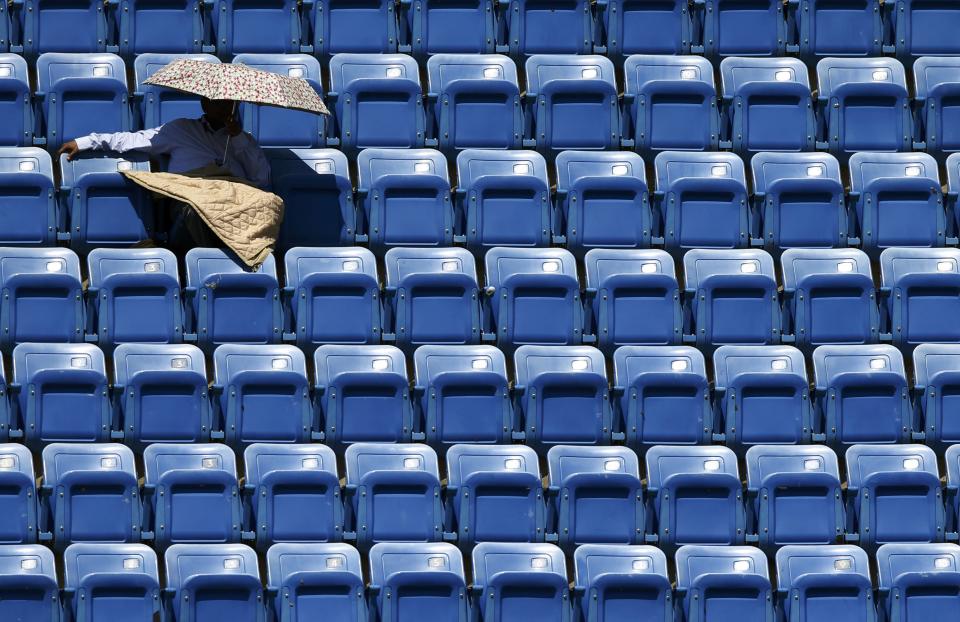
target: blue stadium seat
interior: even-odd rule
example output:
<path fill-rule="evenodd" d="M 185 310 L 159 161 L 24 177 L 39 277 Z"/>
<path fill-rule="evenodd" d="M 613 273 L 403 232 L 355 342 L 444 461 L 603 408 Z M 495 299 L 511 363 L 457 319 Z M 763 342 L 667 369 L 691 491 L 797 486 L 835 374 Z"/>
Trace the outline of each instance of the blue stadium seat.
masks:
<path fill-rule="evenodd" d="M 772 258 L 766 252 L 757 250 L 698 250 L 689 251 L 684 257 L 685 293 L 688 306 L 688 318 L 698 347 L 713 345 L 766 345 L 779 343 L 781 321 L 775 272 Z"/>
<path fill-rule="evenodd" d="M 8 545 L 0 547 L 0 617 L 6 620 L 38 620 L 60 622 L 62 614 L 57 575 L 53 552 L 42 545 Z"/>
<path fill-rule="evenodd" d="M 445 543 L 387 543 L 376 544 L 369 552 L 370 566 L 370 600 L 379 620 L 411 621 L 416 620 L 445 620 L 466 622 L 468 618 L 467 588 L 461 553 L 455 546 Z"/>
<path fill-rule="evenodd" d="M 919 445 L 853 445 L 846 451 L 847 483 L 846 491 L 848 534 L 863 547 L 869 550 L 883 544 L 894 542 L 943 542 L 945 535 L 945 516 L 937 458 L 931 448 Z"/>
<path fill-rule="evenodd" d="M 135 92 L 134 97 L 138 124 L 145 129 L 157 127 L 179 118 L 199 118 L 202 114 L 199 96 L 163 87 L 143 83 L 159 70 L 171 63 L 182 58 L 206 62 L 219 63 L 219 59 L 209 54 L 176 54 L 144 53 L 138 55 L 134 61 Z M 158 10 L 144 10 L 149 14 L 151 20 Z M 131 0 L 136 3 L 141 0 Z"/>
<path fill-rule="evenodd" d="M 413 57 L 397 54 L 345 54 L 335 55 L 330 62 L 330 90 L 328 97 L 338 125 L 340 144 L 345 151 L 376 147 L 423 147 L 425 143 L 425 120 L 418 66 Z"/>
<path fill-rule="evenodd" d="M 673 345 L 682 341 L 682 312 L 673 260 L 666 252 L 658 250 L 593 249 L 587 252 L 584 262 L 586 270 L 586 307 L 590 313 L 585 327 L 594 334 L 598 345 L 606 354 L 623 345 Z"/>
<path fill-rule="evenodd" d="M 864 622 L 875 622 L 877 618 L 874 601 L 869 561 L 865 552 L 856 546 L 805 546 L 793 545 L 780 548 L 776 554 L 778 594 L 785 622 L 812 622 L 816 620 L 860 620 Z"/>
<path fill-rule="evenodd" d="M 114 399 L 126 443 L 138 448 L 157 442 L 209 442 L 211 435 L 212 415 L 203 353 L 192 345 L 122 344 L 113 351 Z"/>
<path fill-rule="evenodd" d="M 3 331 L 0 335 L 0 346 L 8 352 L 16 343 L 31 342 L 75 342 L 84 340 L 84 318 L 79 259 L 71 250 L 57 248 L 37 249 L 2 248 L 0 252 L 0 283 L 4 296 L 0 304 L 0 321 Z"/>
<path fill-rule="evenodd" d="M 142 520 L 138 480 L 133 452 L 125 445 L 93 443 L 52 443 L 45 446 L 42 453 L 43 465 L 43 485 L 41 495 L 45 537 L 51 537 L 58 551 L 73 542 L 135 543 L 140 541 Z"/>
<path fill-rule="evenodd" d="M 65 609 L 73 620 L 116 619 L 143 622 L 159 618 L 161 610 L 160 601 L 161 594 L 156 552 L 142 544 L 77 543 L 69 546 L 64 553 L 64 581 Z"/>
<path fill-rule="evenodd" d="M 690 622 L 705 620 L 713 622 L 772 622 L 775 618 L 767 560 L 763 552 L 753 547 L 737 546 L 726 547 L 704 546 L 683 546 L 676 552 L 676 591 L 677 605 L 683 620 Z"/>
<path fill-rule="evenodd" d="M 826 545 L 843 541 L 845 522 L 839 468 L 836 454 L 827 447 L 814 445 L 796 446 L 754 445 L 746 452 L 748 530 L 757 535 L 760 546 L 770 552 L 783 545 Z"/>
<path fill-rule="evenodd" d="M 192 313 L 192 322 L 198 345 L 208 351 L 223 343 L 243 343 L 266 344 L 275 343 L 281 340 L 282 316 L 275 262 L 271 254 L 256 270 L 251 271 L 224 250 L 209 248 L 192 248 L 185 256 L 186 276 L 185 305 Z"/>
<path fill-rule="evenodd" d="M 753 235 L 761 235 L 763 247 L 769 252 L 792 248 L 831 248 L 847 246 L 849 225 L 839 162 L 831 155 L 824 153 L 785 153 L 766 152 L 756 154 L 751 160 L 752 182 L 754 198 L 754 213 L 757 219 Z"/>
<path fill-rule="evenodd" d="M 303 8 L 304 14 L 309 26 L 313 53 L 323 60 L 327 60 L 333 55 L 340 53 L 396 53 L 399 45 L 398 28 L 398 17 L 395 11 L 396 3 L 392 0 L 372 0 L 361 3 L 350 0 L 332 0 L 325 2 L 321 0 L 306 3 Z"/>
<path fill-rule="evenodd" d="M 343 538 L 343 510 L 335 455 L 329 447 L 317 444 L 285 445 L 273 443 L 256 443 L 248 446 L 244 452 L 245 474 L 245 488 L 250 509 L 250 523 L 256 533 L 257 548 L 265 550 L 276 542 L 296 543 L 335 542 Z"/>
<path fill-rule="evenodd" d="M 263 594 L 256 553 L 246 545 L 178 544 L 167 549 L 165 553 L 165 567 L 166 587 L 164 591 L 165 608 L 171 622 L 190 622 L 196 620 L 207 622 L 226 622 L 239 621 L 262 622 L 265 618 Z"/>
<path fill-rule="evenodd" d="M 890 247 L 939 247 L 945 245 L 947 223 L 937 164 L 929 154 L 856 153 L 850 158 L 849 165 L 851 182 L 849 195 L 862 249 L 873 254 Z"/>
<path fill-rule="evenodd" d="M 556 157 L 556 209 L 554 229 L 555 238 L 566 244 L 567 249 L 579 256 L 593 248 L 645 248 L 650 246 L 655 231 L 644 162 L 638 155 L 624 152 L 563 151 Z"/>
<path fill-rule="evenodd" d="M 254 345 L 224 344 L 214 351 L 214 382 L 211 390 L 219 396 L 220 419 L 226 443 L 238 449 L 250 443 L 263 442 L 285 443 L 308 442 L 314 430 L 314 414 L 309 392 L 305 358 L 302 351 L 291 345 Z"/>
<path fill-rule="evenodd" d="M 956 97 L 960 92 L 960 60 L 952 57 L 925 57 L 917 59 L 913 66 L 914 89 L 918 133 L 914 140 L 923 141 L 922 146 L 927 151 L 941 158 L 950 154 L 960 151 L 960 136 L 955 129 L 955 121 L 960 110 L 957 106 Z M 931 3 L 930 7 L 941 7 L 960 17 L 960 12 L 955 8 L 946 9 L 946 4 Z M 915 10 L 925 6 L 918 2 Z M 905 4 L 910 4 L 910 0 L 905 0 Z"/>
<path fill-rule="evenodd" d="M 570 149 L 602 150 L 619 148 L 621 135 L 617 82 L 612 62 L 603 56 L 535 55 L 526 60 L 526 135 L 525 146 L 535 146 L 539 151 L 552 155 L 561 150 Z M 542 34 L 556 40 L 556 32 L 546 31 Z M 514 5 L 524 0 L 513 0 Z"/>
<path fill-rule="evenodd" d="M 426 442 L 439 446 L 461 443 L 481 444 L 509 443 L 516 426 L 511 400 L 505 358 L 500 350 L 489 345 L 465 346 L 426 345 L 417 348 L 414 354 L 415 378 L 415 392 L 418 397 Z"/>
<path fill-rule="evenodd" d="M 734 151 L 745 155 L 765 151 L 789 151 L 794 152 L 813 151 L 816 138 L 816 125 L 807 67 L 800 60 L 788 58 L 727 58 L 721 62 L 720 69 L 725 117 L 726 135 Z M 754 6 L 773 11 L 773 3 L 756 2 Z M 711 0 L 724 4 L 735 4 L 719 0 Z M 778 4 L 775 9 L 779 13 L 782 7 Z"/>
<path fill-rule="evenodd" d="M 32 457 L 30 451 L 23 445 L 11 443 L 0 444 L 0 544 L 29 544 L 37 542 L 39 529 L 36 482 Z"/>
<path fill-rule="evenodd" d="M 277 107 L 243 104 L 240 111 L 245 130 L 249 132 L 262 147 L 297 149 L 319 148 L 326 145 L 326 115 Z M 324 94 L 320 64 L 315 57 L 305 54 L 237 54 L 232 63 L 242 64 L 264 71 L 306 80 L 321 98 Z"/>
<path fill-rule="evenodd" d="M 120 54 L 128 58 L 138 57 L 144 54 L 196 54 L 213 50 L 213 46 L 205 45 L 205 34 L 208 12 L 213 6 L 196 0 L 180 0 L 176 2 L 163 2 L 159 0 L 122 0 L 113 11 L 117 37 L 116 41 Z"/>
<path fill-rule="evenodd" d="M 56 242 L 59 219 L 52 160 L 47 152 L 34 147 L 0 147 L 0 243 L 4 246 L 53 246 Z M 0 118 L 10 118 L 3 110 L 0 102 Z"/>
<path fill-rule="evenodd" d="M 475 344 L 481 341 L 481 299 L 474 257 L 465 249 L 451 248 L 421 249 L 396 247 L 385 253 L 386 275 L 384 308 L 387 312 L 387 323 L 393 331 L 384 338 L 392 338 L 399 347 L 412 348 L 424 344 Z"/>
<path fill-rule="evenodd" d="M 795 445 L 809 442 L 812 434 L 812 419 L 809 390 L 804 357 L 800 351 L 790 346 L 730 346 L 719 347 L 713 354 L 714 381 L 714 398 L 721 415 L 726 444 L 739 452 L 758 444 L 780 444 Z"/>
<path fill-rule="evenodd" d="M 565 560 L 562 551 L 552 544 L 481 543 L 472 552 L 474 609 L 475 615 L 486 622 L 497 620 L 520 620 L 547 619 L 559 622 L 570 622 L 572 618 Z"/>
<path fill-rule="evenodd" d="M 11 51 L 21 54 L 32 62 L 42 53 L 98 53 L 118 51 L 114 42 L 113 29 L 107 14 L 108 9 L 100 2 L 88 0 L 74 0 L 64 3 L 41 0 L 27 0 L 11 7 L 10 18 L 13 26 Z"/>
<path fill-rule="evenodd" d="M 501 42 L 505 42 L 510 55 L 516 58 L 539 54 L 589 54 L 593 52 L 593 40 L 595 29 L 590 3 L 585 0 L 575 0 L 571 2 L 561 2 L 554 0 L 510 0 L 509 4 L 500 7 L 502 18 Z"/>
<path fill-rule="evenodd" d="M 378 251 L 394 246 L 452 246 L 454 230 L 454 210 L 451 202 L 450 185 L 446 160 L 440 152 L 430 149 L 368 149 L 361 152 L 357 158 L 358 177 L 357 190 L 357 201 L 365 235 L 372 248 Z M 391 124 L 396 124 L 396 118 L 388 119 Z"/>
<path fill-rule="evenodd" d="M 409 442 L 412 438 L 414 427 L 408 377 L 404 355 L 399 349 L 388 345 L 352 346 L 346 345 L 327 345 L 317 348 L 314 354 L 315 392 L 323 423 L 326 442 L 332 444 L 364 442 Z"/>
<path fill-rule="evenodd" d="M 626 59 L 624 66 L 625 85 L 624 96 L 624 137 L 633 140 L 634 149 L 644 154 L 666 150 L 712 151 L 717 149 L 720 137 L 719 116 L 717 106 L 717 96 L 711 63 L 702 57 L 688 56 L 683 57 L 635 55 Z"/>
<path fill-rule="evenodd" d="M 428 88 L 428 100 L 431 106 L 431 136 L 436 138 L 440 149 L 446 153 L 468 148 L 508 149 L 521 147 L 524 128 L 523 112 L 516 66 L 512 60 L 502 55 L 478 54 L 439 54 L 427 60 Z M 443 13 L 472 12 L 470 6 L 440 4 L 434 8 L 428 5 L 426 10 Z M 448 35 L 463 41 L 463 31 L 449 31 Z"/>
<path fill-rule="evenodd" d="M 783 331 L 792 335 L 793 342 L 802 350 L 825 344 L 862 344 L 877 343 L 879 336 L 879 314 L 869 258 L 861 251 L 854 249 L 789 249 L 780 257 L 783 277 L 783 298 L 785 322 L 790 326 Z"/>
<path fill-rule="evenodd" d="M 354 622 L 368 620 L 360 555 L 356 549 L 349 545 L 336 543 L 321 544 L 281 543 L 272 546 L 267 552 L 268 591 L 274 593 L 274 619 L 290 622 L 308 622 L 319 619 Z"/>
<path fill-rule="evenodd" d="M 285 253 L 286 294 L 292 318 L 293 339 L 299 347 L 309 350 L 324 343 L 370 344 L 379 342 L 381 333 L 381 308 L 376 260 L 370 251 L 362 248 L 341 248 L 295 247 Z"/>
<path fill-rule="evenodd" d="M 660 547 L 669 550 L 677 546 L 689 544 L 743 544 L 745 540 L 745 517 L 737 459 L 731 449 L 720 447 L 696 447 L 654 446 L 646 452 L 646 465 L 648 501 Z"/>
<path fill-rule="evenodd" d="M 463 221 L 467 247 L 479 254 L 494 246 L 538 247 L 549 246 L 551 229 L 550 187 L 546 162 L 540 154 L 530 151 L 498 151 L 471 149 L 460 152 L 456 160 L 458 181 L 456 195 L 459 216 Z"/>
<path fill-rule="evenodd" d="M 403 42 L 399 51 L 411 53 L 420 59 L 433 55 L 457 53 L 467 55 L 489 54 L 497 49 L 498 21 L 496 3 L 491 0 L 473 0 L 469 2 L 451 4 L 421 0 L 420 3 L 401 3 L 399 24 Z"/>
<path fill-rule="evenodd" d="M 862 57 L 881 56 L 883 37 L 882 9 L 878 0 L 858 0 L 851 2 L 832 0 L 806 0 L 805 2 L 786 5 L 790 13 L 788 23 L 795 23 L 796 49 L 810 63 L 821 57 Z"/>
<path fill-rule="evenodd" d="M 955 544 L 887 544 L 877 550 L 878 586 L 878 607 L 885 620 L 922 620 L 926 618 L 949 618 L 960 614 L 960 597 L 957 592 L 960 585 L 960 548 Z"/>
<path fill-rule="evenodd" d="M 750 245 L 749 198 L 743 161 L 735 154 L 725 153 L 664 152 L 656 156 L 656 189 L 662 215 L 665 250 L 679 253 L 692 248 L 746 248 Z"/>
<path fill-rule="evenodd" d="M 605 445 L 610 443 L 612 432 L 612 413 L 604 357 L 600 351 L 589 346 L 547 346 L 527 345 L 518 347 L 514 355 L 515 375 L 514 393 L 518 412 L 522 413 L 526 442 L 542 449 L 559 444 Z"/>
<path fill-rule="evenodd" d="M 608 56 L 619 61 L 633 54 L 689 54 L 695 41 L 693 20 L 689 5 L 685 0 L 650 1 L 646 0 L 635 2 L 619 0 L 607 0 L 597 4 L 598 18 Z"/>
<path fill-rule="evenodd" d="M 952 320 L 960 302 L 960 252 L 956 249 L 913 249 L 889 248 L 880 255 L 882 293 L 885 297 L 885 305 L 881 307 L 886 313 L 887 329 L 892 335 L 894 344 L 904 348 L 911 348 L 925 342 L 955 343 L 960 342 L 960 327 Z"/>
<path fill-rule="evenodd" d="M 449 447 L 446 457 L 447 478 L 446 493 L 448 531 L 457 533 L 459 545 L 466 550 L 479 542 L 544 542 L 546 529 L 546 514 L 538 458 L 532 448 L 515 445 L 489 445 L 460 444 Z"/>
<path fill-rule="evenodd" d="M 87 256 L 88 274 L 87 294 L 90 305 L 89 332 L 101 346 L 107 348 L 124 343 L 176 343 L 182 341 L 183 311 L 181 303 L 177 259 L 169 250 L 158 248 L 128 249 L 96 248 Z"/>
<path fill-rule="evenodd" d="M 424 444 L 354 443 L 345 452 L 346 474 L 345 504 L 347 511 L 347 524 L 353 527 L 357 547 L 364 550 L 379 542 L 434 542 L 443 540 L 443 516 L 440 481 L 436 452 Z"/>
<path fill-rule="evenodd" d="M 734 0 L 708 0 L 705 4 L 705 11 L 701 7 L 699 19 L 703 22 L 702 46 L 706 55 L 714 57 L 740 56 L 745 57 L 781 56 L 785 53 L 788 37 L 788 28 L 784 13 L 784 4 L 757 0 L 750 2 L 741 2 Z"/>
<path fill-rule="evenodd" d="M 922 423 L 917 426 L 924 434 L 925 442 L 940 451 L 946 449 L 951 445 L 960 444 L 960 422 L 956 415 L 957 411 L 956 407 L 960 393 L 957 389 L 960 385 L 960 344 L 922 344 L 913 350 L 914 393 L 918 410 Z"/>
<path fill-rule="evenodd" d="M 222 59 L 227 60 L 242 53 L 287 54 L 300 52 L 302 35 L 298 3 L 294 0 L 217 0 L 209 11 L 216 51 Z"/>
<path fill-rule="evenodd" d="M 672 589 L 667 568 L 667 561 L 662 551 L 651 546 L 600 545 L 592 544 L 579 546 L 574 554 L 575 574 L 574 586 L 582 620 L 602 620 L 606 622 L 626 622 L 632 620 L 670 622 L 674 620 Z"/>
<path fill-rule="evenodd" d="M 903 65 L 894 59 L 824 58 L 817 65 L 820 131 L 822 143 L 833 155 L 844 160 L 856 151 L 890 152 L 909 151 L 912 146 L 912 118 Z M 838 28 L 844 39 L 850 39 L 851 32 L 847 27 Z M 864 6 L 875 4 L 877 0 L 857 0 Z M 826 0 L 806 0 L 822 3 Z"/>
<path fill-rule="evenodd" d="M 960 23 L 960 7 L 950 2 L 915 0 L 903 0 L 890 7 L 885 7 L 889 13 L 885 17 L 891 28 L 891 38 L 898 57 L 904 62 L 908 63 L 923 56 L 952 56 L 960 54 L 960 46 L 951 33 Z"/>
<path fill-rule="evenodd" d="M 61 143 L 95 132 L 112 132 L 129 131 L 132 125 L 126 80 L 126 69 L 122 58 L 112 54 L 89 54 L 47 53 L 40 56 L 36 62 L 38 110 L 42 119 L 43 136 L 48 149 L 56 149 Z M 83 31 L 71 17 L 70 35 L 64 35 L 64 40 L 76 40 L 75 33 Z"/>
<path fill-rule="evenodd" d="M 22 438 L 27 445 L 35 449 L 46 443 L 57 441 L 105 442 L 111 438 L 111 411 L 106 370 L 102 351 L 90 344 L 51 344 L 30 343 L 17 346 L 13 352 L 13 383 L 11 387 L 17 397 L 18 425 L 10 430 L 11 438 Z"/>
<path fill-rule="evenodd" d="M 946 473 L 945 503 L 947 512 L 947 521 L 949 532 L 956 533 L 960 524 L 960 444 L 950 445 L 943 453 Z"/>
<path fill-rule="evenodd" d="M 710 400 L 711 393 L 703 355 L 700 351 L 688 346 L 661 347 L 655 346 L 624 346 L 616 350 L 613 357 L 615 403 L 619 403 L 618 424 L 614 427 L 625 432 L 626 445 L 641 452 L 655 445 L 668 444 L 689 445 L 710 443 L 712 439 L 713 417 Z"/>
<path fill-rule="evenodd" d="M 818 347 L 813 353 L 816 396 L 820 422 L 816 427 L 825 434 L 826 442 L 836 448 L 857 443 L 888 443 L 909 442 L 911 432 L 911 410 L 902 354 L 891 345 L 827 345 Z"/>
<path fill-rule="evenodd" d="M 28 146 L 32 144 L 34 127 L 33 112 L 27 63 L 20 55 L 0 53 L 0 114 L 5 121 L 0 128 L 0 145 L 5 147 Z M 0 17 L 0 38 L 3 38 L 4 19 Z"/>
<path fill-rule="evenodd" d="M 646 513 L 637 457 L 632 450 L 622 447 L 589 447 L 555 446 L 549 450 L 547 457 L 549 468 L 549 502 L 551 531 L 557 535 L 559 545 L 569 552 L 581 544 L 642 544 L 645 540 Z"/>
<path fill-rule="evenodd" d="M 488 302 L 488 327 L 494 334 L 498 346 L 508 350 L 523 344 L 541 344 L 573 345 L 582 342 L 583 311 L 576 265 L 573 255 L 562 249 L 540 249 L 496 248 L 488 251 L 485 257 L 485 273 Z"/>
<path fill-rule="evenodd" d="M 173 543 L 224 543 L 239 542 L 242 537 L 251 535 L 242 532 L 242 508 L 233 451 L 225 445 L 197 443 L 170 444 L 156 443 L 146 447 L 143 452 L 145 478 L 144 487 L 145 525 L 151 526 L 155 547 L 160 551 Z"/>

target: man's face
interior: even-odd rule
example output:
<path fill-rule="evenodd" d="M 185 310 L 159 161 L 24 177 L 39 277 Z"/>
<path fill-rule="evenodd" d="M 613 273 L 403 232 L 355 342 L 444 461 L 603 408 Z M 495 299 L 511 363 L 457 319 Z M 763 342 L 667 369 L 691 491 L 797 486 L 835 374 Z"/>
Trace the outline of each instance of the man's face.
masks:
<path fill-rule="evenodd" d="M 234 111 L 235 102 L 228 100 L 216 100 L 202 99 L 201 104 L 202 110 L 211 122 L 218 124 L 226 124 L 230 119 Z"/>

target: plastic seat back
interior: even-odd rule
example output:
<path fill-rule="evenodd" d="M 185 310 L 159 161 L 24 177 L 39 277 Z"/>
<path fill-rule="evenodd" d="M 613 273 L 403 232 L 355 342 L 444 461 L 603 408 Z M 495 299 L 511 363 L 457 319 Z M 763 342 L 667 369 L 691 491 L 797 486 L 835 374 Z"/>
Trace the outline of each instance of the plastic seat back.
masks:
<path fill-rule="evenodd" d="M 738 620 L 750 620 L 772 622 L 774 615 L 772 592 L 765 554 L 756 548 L 739 546 L 732 547 L 683 546 L 676 552 L 677 591 L 678 605 L 687 620 L 714 620 L 718 622 L 732 622 Z"/>
<path fill-rule="evenodd" d="M 57 575 L 53 552 L 47 546 L 35 545 L 7 545 L 0 547 L 0 614 L 4 619 L 17 620 L 49 620 L 59 622 L 62 618 Z"/>
<path fill-rule="evenodd" d="M 30 451 L 22 445 L 14 443 L 0 444 L 0 543 L 7 545 L 20 544 L 31 544 L 37 542 L 39 530 L 36 481 L 33 461 Z"/>
<path fill-rule="evenodd" d="M 164 556 L 165 564 L 167 611 L 177 620 L 208 620 L 212 622 L 225 622 L 231 620 L 247 620 L 261 622 L 266 618 L 256 552 L 249 547 L 239 544 L 216 545 L 212 544 L 176 544 L 167 549 Z"/>
<path fill-rule="evenodd" d="M 3 331 L 0 337 L 0 347 L 9 352 L 17 343 L 32 342 L 78 342 L 84 340 L 84 319 L 79 259 L 75 253 L 67 249 L 53 248 L 47 249 L 9 248 L 0 249 L 0 283 L 4 296 L 0 304 L 0 321 Z"/>
<path fill-rule="evenodd" d="M 143 83 L 160 69 L 179 59 L 188 59 L 206 62 L 219 63 L 219 59 L 210 54 L 143 53 L 137 55 L 134 61 L 135 90 L 137 101 L 138 122 L 145 129 L 157 127 L 179 118 L 198 118 L 203 114 L 200 105 L 200 98 L 196 95 Z M 137 12 L 140 6 L 145 5 L 143 19 L 154 19 L 154 14 L 161 11 L 149 6 L 149 0 L 126 0 L 135 4 Z M 179 16 L 180 10 L 173 10 L 171 17 Z"/>
<path fill-rule="evenodd" d="M 369 552 L 372 599 L 380 620 L 421 619 L 433 619 L 466 622 L 468 609 L 466 594 L 467 589 L 461 552 L 449 543 L 378 543 Z"/>
<path fill-rule="evenodd" d="M 399 45 L 398 20 L 395 3 L 391 0 L 377 0 L 361 4 L 348 0 L 335 0 L 328 3 L 314 3 L 308 6 L 305 15 L 310 25 L 311 39 L 315 54 L 323 60 L 328 60 L 331 55 L 342 53 L 396 53 Z"/>
<path fill-rule="evenodd" d="M 0 244 L 7 246 L 53 246 L 56 240 L 59 221 L 52 162 L 48 153 L 40 148 L 28 147 L 0 147 L 0 218 Z M 0 102 L 0 114 L 4 118 L 11 118 Z M 5 82 L 0 77 L 0 89 Z"/>
<path fill-rule="evenodd" d="M 88 0 L 72 0 L 64 4 L 42 0 L 26 1 L 21 8 L 11 15 L 11 19 L 18 22 L 13 34 L 17 34 L 16 42 L 11 41 L 11 50 L 22 54 L 34 61 L 38 54 L 52 52 L 75 53 L 93 53 L 116 49 L 113 45 L 113 33 L 104 6 Z"/>
<path fill-rule="evenodd" d="M 619 60 L 633 54 L 689 54 L 694 41 L 694 27 L 689 5 L 681 0 L 670 0 L 666 2 L 646 1 L 634 2 L 614 0 L 600 7 L 599 20 L 605 34 L 608 55 Z"/>
<path fill-rule="evenodd" d="M 760 1 L 742 3 L 729 0 L 710 0 L 706 5 L 706 15 L 702 17 L 704 30 L 702 36 L 704 52 L 715 57 L 738 56 L 760 57 L 765 56 L 782 56 L 786 48 L 788 26 L 784 17 L 784 7 L 776 4 Z"/>
<path fill-rule="evenodd" d="M 0 132 L 0 146 L 9 147 L 28 146 L 32 144 L 34 127 L 32 106 L 29 104 L 31 97 L 28 68 L 25 59 L 15 54 L 0 53 L 0 92 L 3 96 L 0 105 L 0 113 L 6 121 Z M 0 19 L 0 38 L 7 22 Z"/>
<path fill-rule="evenodd" d="M 266 152 L 271 169 L 273 191 L 285 201 L 284 220 L 281 225 L 277 248 L 283 251 L 299 246 L 320 247 L 350 245 L 356 240 L 357 226 L 351 179 L 346 157 L 341 151 L 330 149 L 271 149 Z"/>
<path fill-rule="evenodd" d="M 476 594 L 474 606 L 482 619 L 531 619 L 540 618 L 566 622 L 571 620 L 566 567 L 563 552 L 552 544 L 481 543 L 472 551 L 473 569 L 473 588 Z"/>
<path fill-rule="evenodd" d="M 293 149 L 311 149 L 326 146 L 326 115 L 269 106 L 242 104 L 240 113 L 246 128 L 262 147 L 273 147 Z M 319 96 L 323 98 L 324 92 L 319 61 L 311 55 L 303 54 L 238 54 L 233 59 L 233 63 L 246 65 L 264 71 L 306 80 Z"/>
<path fill-rule="evenodd" d="M 301 23 L 298 4 L 292 0 L 220 0 L 212 10 L 211 24 L 218 54 L 221 58 L 228 59 L 242 53 L 277 54 L 289 54 L 299 52 L 301 41 Z"/>
<path fill-rule="evenodd" d="M 851 3 L 839 2 L 832 0 L 811 0 L 802 6 L 790 5 L 791 18 L 796 24 L 800 55 L 809 61 L 826 56 L 845 57 L 859 57 L 880 56 L 883 39 L 882 9 L 876 0 L 860 0 Z"/>
<path fill-rule="evenodd" d="M 521 58 L 526 55 L 539 54 L 588 54 L 592 52 L 594 31 L 593 16 L 588 4 L 582 0 L 571 2 L 524 0 L 512 0 L 508 6 L 503 8 L 504 14 L 503 20 L 506 30 L 504 37 L 511 56 Z"/>
<path fill-rule="evenodd" d="M 74 619 L 96 619 L 103 616 L 116 616 L 120 619 L 141 622 L 147 622 L 159 616 L 161 595 L 156 552 L 142 544 L 123 544 L 79 543 L 68 547 L 64 553 L 64 588 L 70 596 L 69 608 Z"/>
<path fill-rule="evenodd" d="M 893 28 L 893 38 L 897 54 L 904 62 L 919 61 L 921 57 L 928 56 L 932 57 L 956 55 L 960 52 L 956 40 L 948 34 L 960 21 L 960 14 L 957 7 L 947 2 L 925 2 L 917 0 L 906 0 L 897 5 L 897 11 L 890 21 Z"/>
<path fill-rule="evenodd" d="M 206 12 L 201 8 L 202 4 L 193 0 L 183 0 L 175 3 L 165 4 L 156 0 L 123 0 L 113 18 L 117 22 L 118 36 L 117 42 L 121 56 L 131 57 L 154 53 L 171 54 L 194 54 L 210 50 L 211 46 L 205 45 L 205 36 L 204 32 Z"/>
<path fill-rule="evenodd" d="M 778 592 L 786 622 L 801 622 L 855 615 L 857 619 L 872 622 L 877 618 L 873 598 L 870 566 L 866 553 L 857 546 L 785 546 L 776 552 L 776 563 Z"/>
<path fill-rule="evenodd" d="M 579 596 L 580 614 L 584 620 L 604 620 L 612 622 L 634 619 L 641 610 L 644 618 L 651 620 L 673 620 L 672 589 L 667 569 L 667 561 L 662 551 L 651 546 L 601 545 L 592 544 L 579 546 L 574 554 L 575 574 L 574 584 Z"/>
<path fill-rule="evenodd" d="M 409 5 L 401 5 L 400 27 L 406 36 L 407 44 L 401 51 L 411 52 L 415 56 L 421 58 L 431 55 L 456 53 L 476 55 L 490 53 L 496 49 L 498 20 L 494 3 L 488 0 L 481 0 L 452 5 L 441 2 L 425 2 L 411 10 Z"/>
<path fill-rule="evenodd" d="M 920 135 L 916 137 L 917 141 L 922 140 L 927 151 L 939 157 L 945 156 L 960 150 L 960 138 L 953 129 L 952 119 L 958 112 L 955 95 L 960 92 L 960 63 L 956 58 L 932 56 L 917 58 L 913 66 L 914 90 L 917 106 Z M 936 14 L 936 8 L 942 8 L 943 12 L 938 16 L 945 17 L 947 12 L 952 13 L 954 19 L 960 16 L 960 12 L 944 3 L 929 3 L 930 14 Z M 903 4 L 915 6 L 913 12 L 917 12 L 924 5 L 907 1 Z"/>
<path fill-rule="evenodd" d="M 922 430 L 925 436 L 925 442 L 939 450 L 947 449 L 952 445 L 960 443 L 960 423 L 956 420 L 954 407 L 957 397 L 957 388 L 960 383 L 960 344 L 920 344 L 913 352 L 914 391 L 922 422 Z"/>
<path fill-rule="evenodd" d="M 955 544 L 888 544 L 879 548 L 877 555 L 879 608 L 889 620 L 899 619 L 903 620 L 933 616 L 952 616 L 960 612 L 960 548 Z"/>
<path fill-rule="evenodd" d="M 955 343 L 960 341 L 960 333 L 955 325 L 946 320 L 960 303 L 960 252 L 953 248 L 929 249 L 889 248 L 880 255 L 882 291 L 886 294 L 885 309 L 888 328 L 896 345 L 908 349 L 926 342 Z"/>
<path fill-rule="evenodd" d="M 333 543 L 320 544 L 282 543 L 271 546 L 267 553 L 268 590 L 276 590 L 277 594 L 274 598 L 274 614 L 277 619 L 288 619 L 292 622 L 306 622 L 324 617 L 354 621 L 367 619 L 367 611 L 363 576 L 359 552 L 350 545 Z"/>

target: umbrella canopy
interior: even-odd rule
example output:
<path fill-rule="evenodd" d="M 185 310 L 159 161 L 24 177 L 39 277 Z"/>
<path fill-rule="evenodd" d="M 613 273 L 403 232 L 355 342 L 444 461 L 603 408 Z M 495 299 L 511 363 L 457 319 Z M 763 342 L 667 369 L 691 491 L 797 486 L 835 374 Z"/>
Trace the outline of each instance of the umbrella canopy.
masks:
<path fill-rule="evenodd" d="M 154 73 L 145 83 L 191 93 L 214 100 L 229 100 L 287 108 L 322 114 L 329 114 L 325 104 L 313 88 L 306 80 L 260 70 L 241 64 L 223 64 L 180 58 Z"/>

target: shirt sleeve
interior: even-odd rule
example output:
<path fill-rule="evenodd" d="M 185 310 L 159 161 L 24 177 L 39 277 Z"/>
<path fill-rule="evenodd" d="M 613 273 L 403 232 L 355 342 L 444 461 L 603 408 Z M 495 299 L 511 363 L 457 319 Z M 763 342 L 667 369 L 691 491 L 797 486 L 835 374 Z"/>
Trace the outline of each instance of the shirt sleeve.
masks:
<path fill-rule="evenodd" d="M 135 151 L 153 155 L 168 153 L 171 147 L 176 141 L 171 139 L 171 134 L 175 134 L 177 129 L 175 125 L 170 124 L 159 127 L 135 132 L 101 133 L 95 133 L 75 139 L 79 150 L 83 151 L 94 150 L 113 151 L 119 153 Z"/>

